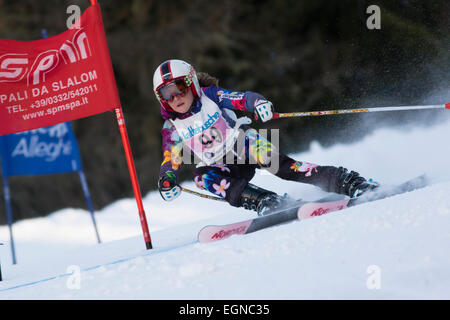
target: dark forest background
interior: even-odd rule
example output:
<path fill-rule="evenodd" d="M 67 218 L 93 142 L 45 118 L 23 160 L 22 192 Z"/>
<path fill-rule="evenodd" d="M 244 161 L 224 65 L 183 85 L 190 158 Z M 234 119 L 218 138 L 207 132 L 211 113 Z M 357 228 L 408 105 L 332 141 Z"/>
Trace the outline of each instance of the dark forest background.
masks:
<path fill-rule="evenodd" d="M 102 10 L 105 29 L 141 188 L 143 195 L 155 188 L 162 158 L 160 129 L 163 123 L 159 114 L 159 107 L 152 90 L 153 71 L 162 61 L 172 58 L 184 59 L 194 65 L 198 71 L 205 71 L 219 78 L 221 87 L 235 90 L 259 92 L 272 101 L 278 112 L 348 108 L 360 106 L 372 107 L 396 105 L 437 104 L 448 102 L 450 95 L 450 2 L 446 0 L 357 1 L 344 0 L 274 1 L 224 0 L 157 1 L 143 0 L 99 0 Z M 118 127 L 113 112 L 71 122 L 78 141 L 95 209 L 99 209 L 118 199 L 133 195 Z M 281 148 L 286 152 L 299 152 L 307 149 L 313 139 L 326 146 L 338 142 L 350 142 L 360 139 L 377 127 L 402 125 L 425 126 L 450 118 L 447 110 L 399 112 L 276 120 L 259 127 L 280 129 Z M 78 175 L 74 174 L 10 178 L 14 220 L 44 215 L 65 207 L 86 207 Z M 0 39 L 35 40 L 41 38 L 41 29 L 46 28 L 50 37 L 66 30 L 67 6 L 75 4 L 84 10 L 90 5 L 88 0 L 45 1 L 41 0 L 0 0 Z M 368 30 L 366 8 L 374 3 L 381 8 L 381 30 Z M 190 178 L 190 164 L 182 169 L 182 179 Z M 3 199 L 0 206 L 0 223 L 5 223 Z"/>

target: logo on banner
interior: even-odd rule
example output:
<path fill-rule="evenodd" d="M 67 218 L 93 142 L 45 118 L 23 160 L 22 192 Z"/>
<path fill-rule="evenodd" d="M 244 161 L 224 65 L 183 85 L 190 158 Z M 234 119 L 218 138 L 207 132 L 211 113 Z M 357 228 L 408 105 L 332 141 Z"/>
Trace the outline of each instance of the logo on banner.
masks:
<path fill-rule="evenodd" d="M 42 158 L 48 162 L 52 162 L 62 155 L 69 156 L 72 154 L 72 141 L 64 138 L 68 132 L 67 124 L 63 123 L 51 127 L 38 129 L 22 133 L 14 134 L 24 136 L 18 142 L 11 153 L 11 157 L 14 158 L 20 156 L 27 158 Z M 50 139 L 41 139 L 47 135 Z"/>
<path fill-rule="evenodd" d="M 92 55 L 87 35 L 81 28 L 73 37 L 71 41 L 67 40 L 57 49 L 48 50 L 39 54 L 32 62 L 28 54 L 14 53 L 8 53 L 0 56 L 0 82 L 16 82 L 20 81 L 26 76 L 28 86 L 35 85 L 45 82 L 46 75 L 56 68 L 60 64 L 61 60 L 66 64 L 74 63 L 86 59 Z"/>
<path fill-rule="evenodd" d="M 81 169 L 81 161 L 77 142 L 69 122 L 59 124 L 20 133 L 12 134 L 0 137 L 0 148 L 2 160 L 2 173 L 6 176 L 29 175 L 34 175 L 60 173 L 76 171 Z"/>
<path fill-rule="evenodd" d="M 99 6 L 90 6 L 79 19 L 80 29 L 72 28 L 56 36 L 36 41 L 22 41 L 0 40 L 0 135 L 6 135 L 54 125 L 94 115 L 115 109 L 120 103 L 103 27 Z"/>

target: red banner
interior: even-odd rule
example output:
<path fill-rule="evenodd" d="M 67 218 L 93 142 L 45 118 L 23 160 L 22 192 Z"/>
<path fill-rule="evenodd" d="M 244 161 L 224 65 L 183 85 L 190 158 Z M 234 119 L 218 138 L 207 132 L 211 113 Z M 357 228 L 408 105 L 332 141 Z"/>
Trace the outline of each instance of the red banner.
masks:
<path fill-rule="evenodd" d="M 9 40 L 0 40 L 0 135 L 15 133 L 52 125 L 77 119 L 112 110 L 120 106 L 120 102 L 106 41 L 100 8 L 99 4 L 89 7 L 81 16 L 79 28 L 72 28 L 61 34 L 47 39 L 26 42 Z"/>

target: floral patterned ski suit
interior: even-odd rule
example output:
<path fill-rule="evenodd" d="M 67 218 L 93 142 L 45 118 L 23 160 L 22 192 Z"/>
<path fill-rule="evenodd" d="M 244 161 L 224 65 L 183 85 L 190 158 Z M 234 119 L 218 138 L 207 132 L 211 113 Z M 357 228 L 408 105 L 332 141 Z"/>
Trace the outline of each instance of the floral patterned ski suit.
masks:
<path fill-rule="evenodd" d="M 295 160 L 280 152 L 269 141 L 252 130 L 248 130 L 249 134 L 245 135 L 245 145 L 242 150 L 238 150 L 236 155 L 241 161 L 230 164 L 222 163 L 198 167 L 194 171 L 194 180 L 197 187 L 201 189 L 207 190 L 217 196 L 224 198 L 233 206 L 239 207 L 241 203 L 241 194 L 243 190 L 254 176 L 257 169 L 267 169 L 269 165 L 263 155 L 269 153 L 272 157 L 278 157 L 277 171 L 273 173 L 282 179 L 311 184 L 319 187 L 326 191 L 335 192 L 337 183 L 340 173 L 339 168 L 331 166 L 322 166 Z M 161 113 L 165 121 L 162 131 L 162 139 L 163 161 L 160 168 L 160 177 L 169 177 L 177 180 L 179 170 L 182 163 L 182 140 L 179 136 L 174 126 L 169 120 L 175 118 L 184 119 L 200 111 L 202 106 L 200 99 L 196 99 L 190 111 L 185 114 L 170 113 L 161 107 Z M 215 102 L 222 111 L 226 109 L 244 111 L 253 113 L 256 100 L 266 100 L 259 94 L 248 91 L 244 93 L 235 91 L 226 90 L 216 86 L 202 88 L 202 93 Z M 225 112 L 223 112 L 224 119 L 234 127 L 234 119 Z"/>

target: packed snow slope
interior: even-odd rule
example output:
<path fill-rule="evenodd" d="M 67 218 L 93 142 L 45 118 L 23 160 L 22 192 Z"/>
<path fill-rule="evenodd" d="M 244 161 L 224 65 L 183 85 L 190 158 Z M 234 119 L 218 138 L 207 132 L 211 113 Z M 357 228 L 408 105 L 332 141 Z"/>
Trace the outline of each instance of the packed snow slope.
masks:
<path fill-rule="evenodd" d="M 201 244 L 196 241 L 197 232 L 205 225 L 232 222 L 251 217 L 254 213 L 232 207 L 224 203 L 199 198 L 185 193 L 174 202 L 164 202 L 156 191 L 143 197 L 154 248 L 146 251 L 134 199 L 122 199 L 95 213 L 103 244 L 97 244 L 88 212 L 80 209 L 64 209 L 43 218 L 20 221 L 14 225 L 18 264 L 11 265 L 8 227 L 0 226 L 0 257 L 4 279 L 0 284 L 0 299 L 450 299 L 450 150 L 449 146 L 450 122 L 442 122 L 431 127 L 392 129 L 380 129 L 357 143 L 326 148 L 313 141 L 308 152 L 292 155 L 296 159 L 321 164 L 344 166 L 383 183 L 394 184 L 427 172 L 433 179 L 432 184 L 426 188 L 307 220 L 277 226 L 244 236 L 235 236 L 215 243 Z M 288 192 L 292 197 L 314 200 L 326 194 L 315 187 L 282 180 L 260 171 L 252 182 L 280 193 Z M 195 189 L 193 183 L 185 183 L 185 187 Z"/>

